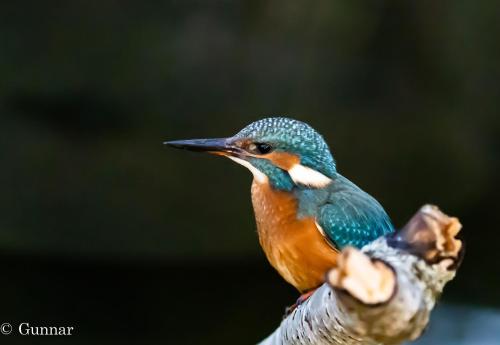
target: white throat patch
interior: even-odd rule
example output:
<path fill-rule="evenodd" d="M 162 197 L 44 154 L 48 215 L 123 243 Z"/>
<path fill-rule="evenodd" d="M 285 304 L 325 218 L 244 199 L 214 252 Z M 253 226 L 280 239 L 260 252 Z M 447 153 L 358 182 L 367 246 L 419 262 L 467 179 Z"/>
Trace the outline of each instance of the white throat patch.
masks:
<path fill-rule="evenodd" d="M 267 183 L 268 181 L 268 177 L 258 169 L 252 165 L 252 164 L 245 160 L 236 157 L 230 156 L 226 156 L 229 158 L 239 164 L 247 168 L 251 171 L 253 175 L 255 180 L 260 183 Z"/>
<path fill-rule="evenodd" d="M 326 176 L 319 172 L 315 170 L 300 164 L 296 164 L 288 170 L 289 175 L 295 183 L 315 188 L 320 188 L 324 187 L 329 184 L 332 180 Z"/>

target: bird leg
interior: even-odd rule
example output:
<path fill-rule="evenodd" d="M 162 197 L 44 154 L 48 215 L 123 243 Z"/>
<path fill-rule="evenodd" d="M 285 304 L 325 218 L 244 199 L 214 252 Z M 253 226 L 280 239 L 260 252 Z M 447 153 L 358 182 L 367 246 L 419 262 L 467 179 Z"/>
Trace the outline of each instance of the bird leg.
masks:
<path fill-rule="evenodd" d="M 299 305 L 303 303 L 316 291 L 318 287 L 316 288 L 314 288 L 302 294 L 299 297 L 296 302 L 297 305 Z"/>
<path fill-rule="evenodd" d="M 314 288 L 300 295 L 299 297 L 294 304 L 290 306 L 285 308 L 285 312 L 284 317 L 285 318 L 289 315 L 299 306 L 303 303 L 310 297 L 313 295 L 313 294 L 319 287 L 315 288 Z"/>

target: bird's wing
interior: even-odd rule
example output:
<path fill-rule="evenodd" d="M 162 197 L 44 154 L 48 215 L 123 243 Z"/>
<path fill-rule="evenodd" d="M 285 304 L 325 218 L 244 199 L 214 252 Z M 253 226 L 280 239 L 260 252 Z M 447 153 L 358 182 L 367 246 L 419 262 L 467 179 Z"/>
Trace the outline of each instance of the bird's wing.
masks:
<path fill-rule="evenodd" d="M 344 190 L 333 193 L 326 203 L 319 208 L 316 218 L 316 222 L 319 226 L 322 233 L 336 248 L 341 249 L 348 245 L 360 248 L 366 244 L 383 235 L 393 231 L 393 227 L 389 218 L 380 204 L 371 196 L 359 189 L 353 190 Z"/>

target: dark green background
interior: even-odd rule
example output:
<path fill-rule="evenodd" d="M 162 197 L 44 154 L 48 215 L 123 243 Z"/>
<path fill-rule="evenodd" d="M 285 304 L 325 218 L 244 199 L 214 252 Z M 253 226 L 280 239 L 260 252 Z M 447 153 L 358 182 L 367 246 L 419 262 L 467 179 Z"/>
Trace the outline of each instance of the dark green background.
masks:
<path fill-rule="evenodd" d="M 50 339 L 50 343 L 101 344 L 254 344 L 277 326 L 284 308 L 298 296 L 268 265 L 258 245 L 249 195 L 251 174 L 228 160 L 166 149 L 160 144 L 167 139 L 230 136 L 248 123 L 266 116 L 284 115 L 304 120 L 320 131 L 330 144 L 340 172 L 379 199 L 399 227 L 424 203 L 434 203 L 462 220 L 468 249 L 460 274 L 447 288 L 444 300 L 465 304 L 500 305 L 500 281 L 498 216 L 500 212 L 497 181 L 500 162 L 500 87 L 499 5 L 489 1 L 226 1 L 74 1 L 16 1 L 0 3 L 0 256 L 2 264 L 0 322 L 27 322 L 40 325 L 75 325 L 78 335 L 69 339 Z M 38 343 L 42 340 L 10 336 L 9 343 Z"/>

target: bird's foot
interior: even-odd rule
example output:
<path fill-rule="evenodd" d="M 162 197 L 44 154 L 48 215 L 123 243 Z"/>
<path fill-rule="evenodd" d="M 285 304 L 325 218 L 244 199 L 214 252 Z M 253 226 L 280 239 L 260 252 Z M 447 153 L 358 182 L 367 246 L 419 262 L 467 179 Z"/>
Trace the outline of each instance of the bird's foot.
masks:
<path fill-rule="evenodd" d="M 290 306 L 285 308 L 285 313 L 283 317 L 284 318 L 285 318 L 293 312 L 296 308 L 302 304 L 308 299 L 309 299 L 316 290 L 317 289 L 312 289 L 305 293 L 301 294 L 294 304 Z"/>

